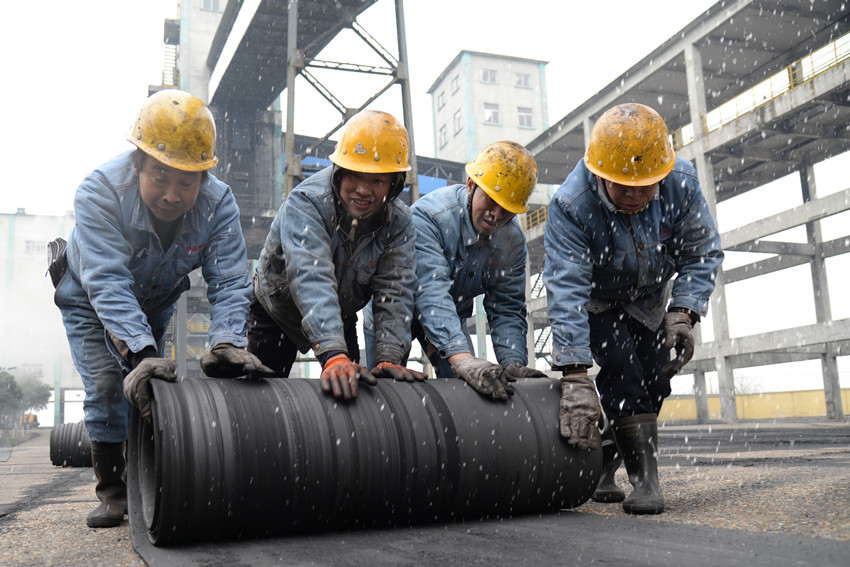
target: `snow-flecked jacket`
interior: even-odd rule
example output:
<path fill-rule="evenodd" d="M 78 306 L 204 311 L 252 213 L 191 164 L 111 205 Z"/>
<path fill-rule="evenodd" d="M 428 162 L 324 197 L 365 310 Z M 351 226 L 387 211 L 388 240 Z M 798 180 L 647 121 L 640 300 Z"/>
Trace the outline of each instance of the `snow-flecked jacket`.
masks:
<path fill-rule="evenodd" d="M 362 226 L 352 242 L 346 242 L 339 228 L 332 187 L 332 166 L 298 184 L 283 203 L 273 221 L 258 263 L 255 281 L 255 295 L 273 320 L 304 353 L 312 347 L 316 355 L 331 351 L 347 351 L 343 319 L 349 320 L 373 298 L 377 360 L 399 363 L 411 344 L 410 325 L 413 311 L 414 263 L 414 232 L 409 208 L 396 198 L 383 210 L 384 220 L 370 233 Z"/>
<path fill-rule="evenodd" d="M 484 293 L 483 301 L 489 324 L 493 346 L 498 362 L 504 365 L 514 362 L 527 364 L 526 245 L 525 237 L 516 218 L 502 227 L 490 238 L 480 238 L 473 226 L 467 210 L 467 188 L 464 183 L 435 190 L 416 201 L 411 207 L 416 234 L 416 270 L 418 282 L 415 297 L 416 315 L 424 328 L 427 338 L 439 351 L 443 358 L 469 350 L 465 321 L 472 315 L 474 298 Z"/>
<path fill-rule="evenodd" d="M 107 330 L 137 352 L 148 346 L 157 346 L 146 318 L 173 308 L 180 295 L 190 288 L 189 273 L 200 267 L 207 285 L 211 320 L 209 332 L 211 346 L 225 341 L 241 347 L 246 345 L 247 315 L 251 291 L 244 240 L 239 219 L 239 209 L 229 187 L 209 173 L 202 181 L 196 203 L 183 217 L 172 244 L 164 251 L 153 225 L 153 216 L 141 198 L 131 150 L 118 156 L 90 173 L 78 188 L 75 198 L 75 226 L 68 240 L 67 259 L 74 286 L 63 291 L 77 297 L 81 305 L 89 303 Z"/>
<path fill-rule="evenodd" d="M 677 158 L 673 171 L 661 181 L 655 198 L 639 214 L 629 215 L 618 212 L 593 174 L 581 160 L 555 194 L 548 208 L 544 240 L 546 252 L 544 274 L 553 342 L 553 365 L 591 364 L 587 311 L 598 313 L 611 308 L 620 308 L 649 328 L 655 330 L 660 326 L 672 292 L 670 307 L 683 307 L 705 316 L 723 256 L 719 235 L 698 181 L 695 169 L 689 161 Z"/>

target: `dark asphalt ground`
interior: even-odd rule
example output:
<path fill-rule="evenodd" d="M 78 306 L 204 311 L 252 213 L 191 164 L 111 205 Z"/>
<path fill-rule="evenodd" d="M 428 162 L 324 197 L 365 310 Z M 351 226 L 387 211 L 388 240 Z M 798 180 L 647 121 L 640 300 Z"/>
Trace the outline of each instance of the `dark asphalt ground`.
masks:
<path fill-rule="evenodd" d="M 113 529 L 95 530 L 85 527 L 85 515 L 96 505 L 92 469 L 53 467 L 49 457 L 49 429 L 38 430 L 38 435 L 0 456 L 0 564 L 4 567 L 46 565 L 105 565 L 123 567 L 174 565 L 457 565 L 476 564 L 499 565 L 744 565 L 748 567 L 798 565 L 850 566 L 850 421 L 809 420 L 747 422 L 733 425 L 681 425 L 660 427 L 660 474 L 667 510 L 663 515 L 638 517 L 625 514 L 619 504 L 586 503 L 573 510 L 541 515 L 393 529 L 337 532 L 171 548 L 133 547 L 128 521 Z M 629 487 L 623 468 L 618 472 L 618 484 Z"/>

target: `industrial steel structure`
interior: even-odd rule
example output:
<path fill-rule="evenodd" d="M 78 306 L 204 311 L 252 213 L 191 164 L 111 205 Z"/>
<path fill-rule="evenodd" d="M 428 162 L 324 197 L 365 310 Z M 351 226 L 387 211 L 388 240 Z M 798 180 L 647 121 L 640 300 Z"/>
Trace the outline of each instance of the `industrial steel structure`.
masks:
<path fill-rule="evenodd" d="M 702 343 L 685 371 L 694 374 L 699 421 L 708 421 L 705 372 L 718 372 L 723 421 L 737 420 L 733 369 L 808 359 L 821 359 L 828 417 L 843 416 L 836 357 L 850 353 L 850 319 L 832 321 L 825 260 L 850 251 L 848 236 L 824 242 L 818 221 L 850 209 L 850 188 L 819 199 L 813 165 L 850 149 L 850 3 L 834 0 L 722 0 L 527 145 L 540 165 L 540 183 L 560 184 L 583 154 L 592 124 L 603 111 L 627 100 L 656 107 L 671 129 L 678 154 L 695 163 L 704 192 L 716 216 L 716 205 L 793 173 L 800 177 L 801 206 L 722 234 L 724 250 L 753 253 L 756 260 L 721 273 L 710 307 L 714 340 Z M 402 0 L 395 0 L 399 55 L 392 55 L 358 24 L 355 17 L 375 1 L 238 0 L 229 2 L 210 41 L 205 85 L 185 84 L 189 69 L 176 73 L 182 88 L 207 95 L 221 128 L 219 145 L 223 177 L 232 185 L 243 212 L 243 224 L 250 249 L 256 255 L 276 206 L 303 173 L 298 157 L 322 146 L 352 113 L 366 106 L 395 83 L 401 86 L 405 125 L 412 126 Z M 810 265 L 817 321 L 813 325 L 742 337 L 730 337 L 725 303 L 726 285 L 801 265 Z M 539 356 L 548 357 L 549 332 L 542 282 L 544 206 L 530 212 L 525 219 L 529 244 L 529 346 Z M 302 150 L 298 148 L 291 118 L 297 103 L 293 81 L 299 73 L 341 113 L 340 125 Z M 310 74 L 311 67 L 387 75 L 389 83 L 357 109 L 345 107 Z M 343 29 L 351 29 L 386 61 L 387 67 L 316 60 L 317 54 Z M 280 142 L 281 115 L 274 105 L 286 88 L 287 122 L 283 147 Z M 772 236 L 794 227 L 805 227 L 806 242 L 788 242 L 784 235 Z M 283 182 L 278 159 L 284 154 Z M 433 167 L 453 169 L 447 162 Z M 415 184 L 409 198 L 418 196 Z"/>

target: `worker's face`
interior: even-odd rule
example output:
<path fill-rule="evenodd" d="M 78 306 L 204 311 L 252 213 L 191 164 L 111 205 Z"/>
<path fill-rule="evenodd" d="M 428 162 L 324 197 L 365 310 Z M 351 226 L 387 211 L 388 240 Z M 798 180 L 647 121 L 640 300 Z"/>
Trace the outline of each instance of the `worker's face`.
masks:
<path fill-rule="evenodd" d="M 506 210 L 490 198 L 484 190 L 477 187 L 474 181 L 470 178 L 467 179 L 467 192 L 472 201 L 471 212 L 472 210 L 472 223 L 475 229 L 479 234 L 488 235 L 492 235 L 500 228 L 510 221 L 515 215 Z"/>
<path fill-rule="evenodd" d="M 394 177 L 394 173 L 361 173 L 343 169 L 340 179 L 339 193 L 342 201 L 352 216 L 356 218 L 365 218 L 376 212 L 386 200 Z"/>
<path fill-rule="evenodd" d="M 139 180 L 139 190 L 142 199 L 156 218 L 162 221 L 170 222 L 179 219 L 181 215 L 193 207 L 199 193 L 203 172 L 190 172 L 179 170 L 164 164 L 150 156 L 144 156 L 142 163 L 141 170 L 137 172 Z"/>
<path fill-rule="evenodd" d="M 618 210 L 627 214 L 635 214 L 641 212 L 654 197 L 658 189 L 658 183 L 647 186 L 629 186 L 623 185 L 598 177 L 599 182 L 603 185 L 609 198 Z"/>

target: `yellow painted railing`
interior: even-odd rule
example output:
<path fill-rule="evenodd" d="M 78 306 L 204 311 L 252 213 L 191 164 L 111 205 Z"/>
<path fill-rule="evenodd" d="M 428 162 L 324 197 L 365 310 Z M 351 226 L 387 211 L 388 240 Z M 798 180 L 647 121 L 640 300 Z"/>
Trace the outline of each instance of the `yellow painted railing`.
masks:
<path fill-rule="evenodd" d="M 850 32 L 808 55 L 794 62 L 779 72 L 702 116 L 704 132 L 709 133 L 751 112 L 834 67 L 850 57 Z M 687 124 L 671 134 L 674 149 L 679 149 L 693 142 L 694 138 L 693 124 Z"/>
<path fill-rule="evenodd" d="M 548 207 L 543 206 L 527 213 L 525 217 L 525 230 L 527 231 L 546 222 Z"/>

